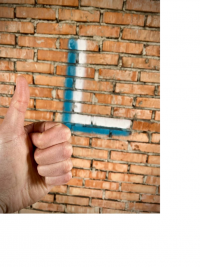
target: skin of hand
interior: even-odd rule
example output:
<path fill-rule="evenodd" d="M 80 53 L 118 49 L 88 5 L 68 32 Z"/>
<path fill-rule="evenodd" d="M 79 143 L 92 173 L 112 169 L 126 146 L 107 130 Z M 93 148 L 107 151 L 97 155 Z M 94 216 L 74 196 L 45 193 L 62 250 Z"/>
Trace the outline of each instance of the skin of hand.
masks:
<path fill-rule="evenodd" d="M 12 213 L 28 206 L 39 200 L 49 192 L 53 186 L 67 183 L 72 177 L 71 171 L 72 167 L 71 156 L 73 151 L 70 142 L 71 133 L 69 128 L 60 123 L 50 122 L 38 122 L 24 126 L 24 119 L 30 96 L 27 81 L 23 76 L 19 76 L 16 81 L 16 89 L 9 108 L 4 120 L 0 127 L 0 212 L 7 213 Z"/>

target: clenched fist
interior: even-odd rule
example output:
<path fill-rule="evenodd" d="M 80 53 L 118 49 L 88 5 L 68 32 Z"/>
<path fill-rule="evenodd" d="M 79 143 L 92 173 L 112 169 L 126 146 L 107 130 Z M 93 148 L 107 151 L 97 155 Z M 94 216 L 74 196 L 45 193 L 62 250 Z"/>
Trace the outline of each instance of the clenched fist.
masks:
<path fill-rule="evenodd" d="M 49 192 L 53 186 L 67 183 L 72 177 L 71 171 L 72 167 L 72 163 L 70 158 L 72 153 L 72 147 L 69 142 L 71 134 L 69 128 L 59 123 L 51 122 L 39 122 L 28 125 L 24 127 L 24 118 L 29 100 L 29 91 L 27 81 L 23 76 L 18 76 L 16 83 L 16 89 L 9 108 L 4 120 L 0 127 L 0 212 L 15 212 L 34 203 L 39 200 Z"/>

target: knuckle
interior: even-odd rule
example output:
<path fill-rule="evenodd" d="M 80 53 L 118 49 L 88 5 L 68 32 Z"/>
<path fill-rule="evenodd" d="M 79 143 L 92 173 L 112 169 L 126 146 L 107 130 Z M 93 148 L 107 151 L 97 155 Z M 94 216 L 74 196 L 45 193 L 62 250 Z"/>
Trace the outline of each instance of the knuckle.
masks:
<path fill-rule="evenodd" d="M 68 160 L 64 162 L 64 172 L 67 173 L 72 169 L 73 165 L 71 159 L 68 159 Z"/>
<path fill-rule="evenodd" d="M 73 149 L 72 151 L 72 146 L 70 144 L 66 143 L 65 144 L 63 147 L 63 151 L 64 157 L 65 158 L 67 159 L 68 158 L 72 155 Z"/>
<path fill-rule="evenodd" d="M 70 139 L 71 135 L 71 130 L 66 126 L 62 124 L 61 128 L 62 126 L 61 130 L 61 134 L 64 140 L 66 140 L 66 141 Z"/>

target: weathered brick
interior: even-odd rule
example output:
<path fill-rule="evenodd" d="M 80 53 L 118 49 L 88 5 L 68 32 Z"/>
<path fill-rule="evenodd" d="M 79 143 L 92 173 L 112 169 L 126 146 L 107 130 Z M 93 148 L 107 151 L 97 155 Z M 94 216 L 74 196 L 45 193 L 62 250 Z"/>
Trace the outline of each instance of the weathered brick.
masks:
<path fill-rule="evenodd" d="M 103 192 L 104 191 L 91 189 L 80 188 L 70 187 L 69 192 L 69 194 L 73 195 L 86 196 L 91 197 L 102 198 Z"/>
<path fill-rule="evenodd" d="M 48 88 L 36 87 L 29 87 L 30 95 L 30 96 L 41 97 L 48 98 L 52 98 L 52 93 L 53 89 Z"/>
<path fill-rule="evenodd" d="M 81 111 L 82 113 L 93 114 L 106 115 L 110 115 L 111 111 L 111 107 L 109 106 L 92 105 L 86 104 L 82 104 L 81 107 Z"/>
<path fill-rule="evenodd" d="M 84 93 L 86 92 L 82 93 L 81 101 L 87 102 L 91 102 L 92 100 L 92 93 Z M 65 91 L 66 90 L 56 90 L 56 93 L 55 98 L 60 99 L 64 99 Z"/>
<path fill-rule="evenodd" d="M 146 26 L 151 27 L 160 27 L 160 16 L 154 16 L 148 15 L 146 23 Z"/>
<path fill-rule="evenodd" d="M 0 32 L 0 44 L 2 44 L 15 45 L 15 35 L 7 34 L 1 34 Z"/>
<path fill-rule="evenodd" d="M 26 119 L 37 120 L 41 121 L 45 120 L 49 121 L 53 121 L 53 113 L 51 112 L 38 111 L 32 110 L 27 110 L 25 116 Z"/>
<path fill-rule="evenodd" d="M 77 47 L 73 48 L 76 50 L 79 49 L 77 50 L 81 49 L 79 50 L 94 51 L 99 51 L 99 45 L 97 41 L 88 40 L 84 40 L 84 45 L 85 43 L 84 47 L 83 45 L 78 49 L 78 47 L 76 48 Z M 67 49 L 69 48 L 68 43 L 69 45 L 69 40 L 71 39 L 66 39 L 67 38 L 63 39 L 60 39 L 60 49 Z"/>
<path fill-rule="evenodd" d="M 151 56 L 156 56 L 160 57 L 160 46 L 156 46 L 150 45 L 151 46 L 147 46 L 145 49 L 146 53 L 146 55 Z"/>
<path fill-rule="evenodd" d="M 160 196 L 153 195 L 149 195 L 143 194 L 141 196 L 141 201 L 144 202 L 156 203 L 160 203 Z"/>
<path fill-rule="evenodd" d="M 119 37 L 120 29 L 119 27 L 107 26 L 88 25 L 87 25 L 79 25 L 79 35 L 84 36 L 97 36 L 106 37 L 115 38 Z"/>
<path fill-rule="evenodd" d="M 122 39 L 135 40 L 141 41 L 154 42 L 160 42 L 160 32 L 158 31 L 148 30 L 144 30 L 134 29 L 126 28 L 123 30 Z"/>
<path fill-rule="evenodd" d="M 160 210 L 160 205 L 156 204 L 140 203 L 129 203 L 129 207 L 128 209 L 136 211 L 143 211 L 154 212 L 158 212 L 159 214 Z"/>
<path fill-rule="evenodd" d="M 108 162 L 96 161 L 94 159 L 93 163 L 93 167 L 97 169 L 104 170 L 112 171 L 123 172 L 127 172 L 128 166 L 127 164 L 123 164 L 115 163 Z"/>
<path fill-rule="evenodd" d="M 6 85 L 0 84 L 0 93 L 3 94 L 13 94 L 14 92 L 14 86 L 12 85 Z"/>
<path fill-rule="evenodd" d="M 21 46 L 31 47 L 38 48 L 56 48 L 56 40 L 58 39 L 54 38 L 37 37 L 27 36 L 18 36 L 18 45 Z"/>
<path fill-rule="evenodd" d="M 16 10 L 16 17 L 21 18 L 30 18 L 39 19 L 50 20 L 54 20 L 56 19 L 56 15 L 55 10 L 54 10 L 50 8 L 41 8 L 23 7 L 17 7 Z"/>
<path fill-rule="evenodd" d="M 0 0 L 0 3 L 13 4 L 35 4 L 35 0 Z"/>
<path fill-rule="evenodd" d="M 142 54 L 143 48 L 143 44 L 139 44 L 124 42 L 108 41 L 104 41 L 103 44 L 103 51 L 116 52 L 123 53 L 138 54 Z"/>
<path fill-rule="evenodd" d="M 160 143 L 160 134 L 157 134 L 156 133 L 152 134 L 151 142 L 152 141 L 154 143 Z"/>
<path fill-rule="evenodd" d="M 154 175 L 159 176 L 160 174 L 160 168 L 150 167 L 135 165 L 131 165 L 130 172 L 132 173 L 141 174 L 150 175 Z"/>
<path fill-rule="evenodd" d="M 73 169 L 72 171 L 73 177 L 89 178 L 92 179 L 104 180 L 106 177 L 106 172 L 92 170 L 91 172 L 91 170 L 77 169 Z"/>
<path fill-rule="evenodd" d="M 63 205 L 53 204 L 47 203 L 37 202 L 35 203 L 31 206 L 35 209 L 50 211 L 63 212 L 64 212 L 65 208 L 65 206 Z"/>
<path fill-rule="evenodd" d="M 2 61 L 1 59 L 0 64 L 0 68 L 1 72 L 3 70 L 7 71 L 5 70 L 10 70 L 8 71 L 13 70 L 14 70 L 14 62 L 10 61 Z"/>
<path fill-rule="evenodd" d="M 77 7 L 78 5 L 78 0 L 38 0 L 37 2 L 38 4 L 51 5 L 55 5 L 68 6 Z"/>
<path fill-rule="evenodd" d="M 119 189 L 119 183 L 108 182 L 102 181 L 86 180 L 85 183 L 85 187 L 96 188 L 102 189 L 117 190 Z"/>
<path fill-rule="evenodd" d="M 160 111 L 156 111 L 155 116 L 155 120 L 161 121 L 160 120 Z"/>
<path fill-rule="evenodd" d="M 34 33 L 34 25 L 30 22 L 25 22 L 9 21 L 0 21 L 0 31 L 5 32 L 9 32 L 26 33 Z"/>
<path fill-rule="evenodd" d="M 118 80 L 133 81 L 137 81 L 137 78 L 138 72 L 132 71 L 115 70 L 109 69 L 100 69 L 99 72 L 100 78 L 109 79 Z"/>
<path fill-rule="evenodd" d="M 22 74 L 11 73 L 9 72 L 7 73 L 3 72 L 5 73 L 0 73 L 0 82 L 10 82 L 15 83 L 16 81 L 17 76 L 21 75 Z M 26 79 L 28 83 L 28 84 L 32 84 L 33 82 L 33 77 L 32 75 L 24 74 L 23 75 Z"/>
<path fill-rule="evenodd" d="M 63 185 L 59 186 L 54 186 L 51 190 L 50 192 L 59 193 L 67 193 L 67 186 Z"/>
<path fill-rule="evenodd" d="M 79 55 L 79 63 L 82 64 L 92 64 L 109 65 L 117 65 L 118 63 L 119 55 L 109 54 L 86 54 L 82 53 L 80 54 Z"/>
<path fill-rule="evenodd" d="M 21 209 L 21 210 L 17 212 L 20 214 L 48 214 L 53 212 L 42 211 L 31 209 Z"/>
<path fill-rule="evenodd" d="M 149 85 L 139 85 L 131 84 L 117 83 L 116 86 L 115 92 L 118 93 L 132 94 L 147 95 L 154 95 L 155 86 Z"/>
<path fill-rule="evenodd" d="M 133 25 L 138 26 L 144 26 L 144 21 L 145 17 L 144 15 L 132 14 L 124 13 L 108 12 L 104 12 L 103 18 L 103 22 L 105 23 L 116 24 Z"/>
<path fill-rule="evenodd" d="M 86 214 L 92 213 L 91 214 L 95 213 L 99 213 L 99 208 L 97 207 L 93 208 L 91 207 L 75 206 L 71 205 L 67 205 L 67 209 L 66 207 L 67 213 Z"/>
<path fill-rule="evenodd" d="M 87 6 L 91 7 L 90 6 L 102 8 L 111 9 L 122 9 L 123 4 L 123 0 L 103 0 L 99 1 L 93 0 L 81 0 L 81 6 Z"/>
<path fill-rule="evenodd" d="M 84 159 L 72 158 L 72 162 L 74 167 L 83 168 L 90 168 L 91 164 L 91 160 Z"/>
<path fill-rule="evenodd" d="M 45 50 L 38 50 L 38 60 L 51 61 L 68 62 L 68 53 L 66 52 L 57 51 Z M 65 65 L 64 67 L 66 67 Z"/>
<path fill-rule="evenodd" d="M 141 72 L 141 74 L 140 81 L 144 82 L 155 83 L 160 83 L 160 73 L 154 72 Z"/>
<path fill-rule="evenodd" d="M 115 95 L 101 94 L 95 94 L 96 101 L 99 103 L 111 104 L 115 105 L 119 105 L 132 106 L 133 98 L 131 97 Z"/>
<path fill-rule="evenodd" d="M 143 154 L 137 154 L 121 152 L 115 151 L 111 151 L 111 158 L 112 160 L 121 161 L 135 162 L 144 163 L 146 162 L 147 156 Z"/>
<path fill-rule="evenodd" d="M 59 20 L 79 21 L 84 22 L 99 22 L 100 18 L 100 12 L 98 11 L 88 12 L 90 11 L 81 10 L 63 9 L 59 9 Z"/>
<path fill-rule="evenodd" d="M 89 203 L 89 198 L 76 197 L 70 196 L 56 195 L 56 202 L 59 203 L 65 203 L 69 204 L 82 205 L 87 206 Z"/>
<path fill-rule="evenodd" d="M 156 70 L 160 70 L 160 60 L 155 59 L 141 58 L 126 57 L 122 57 L 122 66 L 124 67 L 137 68 L 152 69 Z"/>
<path fill-rule="evenodd" d="M 1 6 L 0 11 L 0 18 L 14 18 L 14 8 L 9 7 L 5 7 Z"/>
<path fill-rule="evenodd" d="M 160 1 L 143 0 L 137 0 L 131 1 L 133 0 L 127 0 L 126 7 L 127 10 L 141 11 L 146 12 L 155 12 L 159 13 L 160 11 Z"/>
<path fill-rule="evenodd" d="M 62 111 L 63 109 L 63 102 L 57 101 L 43 100 L 37 99 L 36 102 L 36 109 L 51 110 L 58 110 Z"/>
<path fill-rule="evenodd" d="M 134 183 L 143 183 L 143 176 L 141 175 L 126 174 L 124 173 L 111 173 L 110 171 L 108 179 L 113 181 L 117 181 L 121 182 L 119 181 Z"/>
<path fill-rule="evenodd" d="M 156 185 L 160 185 L 160 177 L 148 176 L 146 180 L 146 184 Z"/>
<path fill-rule="evenodd" d="M 75 25 L 59 23 L 38 23 L 37 26 L 37 33 L 44 34 L 54 34 L 61 35 L 72 34 L 76 34 L 76 27 Z"/>
<path fill-rule="evenodd" d="M 34 55 L 34 50 L 30 49 L 21 49 L 13 48 L 5 47 L 7 48 L 1 47 L 0 48 L 0 57 L 12 58 L 25 59 L 33 59 Z"/>
<path fill-rule="evenodd" d="M 151 154 L 148 158 L 148 163 L 151 164 L 158 164 L 159 166 L 160 162 L 160 156 L 151 156 Z"/>
<path fill-rule="evenodd" d="M 1 97 L 0 100 L 0 105 L 5 106 L 9 106 L 12 99 L 13 98 L 7 97 Z M 29 101 L 28 108 L 34 108 L 34 99 L 30 99 Z"/>
<path fill-rule="evenodd" d="M 150 98 L 145 98 L 137 97 L 136 104 L 136 106 L 140 107 L 151 108 L 155 108 L 159 109 L 160 107 L 160 99 Z"/>
<path fill-rule="evenodd" d="M 103 200 L 96 199 L 92 199 L 91 206 L 103 207 L 108 208 L 115 209 L 124 210 L 125 208 L 125 203 L 113 201 Z"/>
<path fill-rule="evenodd" d="M 54 202 L 54 195 L 52 194 L 48 194 L 44 196 L 41 200 L 41 201 L 48 202 Z"/>
<path fill-rule="evenodd" d="M 90 78 L 94 78 L 95 73 L 95 69 L 93 68 L 80 67 L 76 67 L 76 72 L 74 68 L 69 71 L 68 70 L 68 75 L 70 76 L 85 77 Z M 68 66 L 62 65 L 58 65 L 60 66 L 57 66 L 56 70 L 56 74 L 61 75 L 66 75 Z M 62 53 L 61 51 L 60 53 Z M 62 61 L 64 61 L 63 59 Z"/>
<path fill-rule="evenodd" d="M 76 178 L 72 178 L 67 184 L 67 185 L 76 186 L 82 186 L 83 182 L 83 180 L 81 179 Z"/>
<path fill-rule="evenodd" d="M 133 184 L 126 183 L 122 183 L 122 191 L 129 191 L 133 192 L 144 193 L 155 194 L 156 192 L 156 186 L 143 185 Z"/>
<path fill-rule="evenodd" d="M 26 62 L 19 61 L 16 65 L 17 71 L 31 72 L 44 73 L 52 73 L 53 75 L 54 67 L 52 64 L 45 63 L 31 62 Z"/>
<path fill-rule="evenodd" d="M 108 148 L 112 149 L 127 150 L 128 148 L 128 142 L 116 140 L 108 140 L 96 138 L 93 138 L 92 141 L 92 145 L 93 147 Z"/>
<path fill-rule="evenodd" d="M 110 82 L 93 81 L 89 80 L 76 80 L 79 81 L 75 84 L 75 88 L 78 89 L 94 91 L 109 91 L 107 92 L 113 91 L 113 84 Z"/>
<path fill-rule="evenodd" d="M 132 150 L 133 150 L 145 152 L 160 153 L 160 145 L 150 144 L 144 143 L 140 143 L 132 142 L 130 143 Z"/>
<path fill-rule="evenodd" d="M 134 201 L 138 201 L 139 199 L 139 194 L 130 193 L 118 192 L 106 191 L 105 198 L 108 199 L 124 200 Z"/>
<path fill-rule="evenodd" d="M 74 156 L 90 158 L 105 159 L 109 158 L 108 157 L 108 151 L 102 150 L 92 149 L 86 148 L 74 147 L 73 150 L 73 154 Z"/>
<path fill-rule="evenodd" d="M 134 121 L 133 125 L 133 129 L 136 130 L 145 131 L 156 132 L 160 132 L 160 124 L 158 123 L 154 123 L 139 121 Z"/>
<path fill-rule="evenodd" d="M 114 108 L 114 110 L 113 115 L 119 117 L 131 118 L 144 119 L 151 119 L 152 113 L 152 111 L 148 110 L 131 109 L 121 108 Z"/>
<path fill-rule="evenodd" d="M 124 214 L 134 213 L 132 212 L 127 211 L 112 209 L 102 208 L 102 213 L 105 214 L 120 214 L 118 213 L 123 214 L 126 213 Z"/>

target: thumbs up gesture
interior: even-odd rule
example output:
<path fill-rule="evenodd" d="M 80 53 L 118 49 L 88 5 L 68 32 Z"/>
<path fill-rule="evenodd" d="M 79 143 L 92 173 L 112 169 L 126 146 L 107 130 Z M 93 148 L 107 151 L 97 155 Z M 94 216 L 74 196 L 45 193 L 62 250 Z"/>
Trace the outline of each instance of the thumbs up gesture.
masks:
<path fill-rule="evenodd" d="M 30 96 L 27 81 L 23 76 L 18 76 L 16 83 L 16 89 L 9 108 L 4 120 L 0 127 L 0 213 L 13 212 L 17 211 L 34 203 L 39 200 L 49 192 L 53 186 L 67 183 L 72 177 L 71 171 L 72 167 L 72 163 L 70 158 L 72 153 L 72 147 L 69 142 L 71 134 L 69 128 L 60 123 L 50 122 L 37 122 L 24 127 L 24 119 Z"/>

